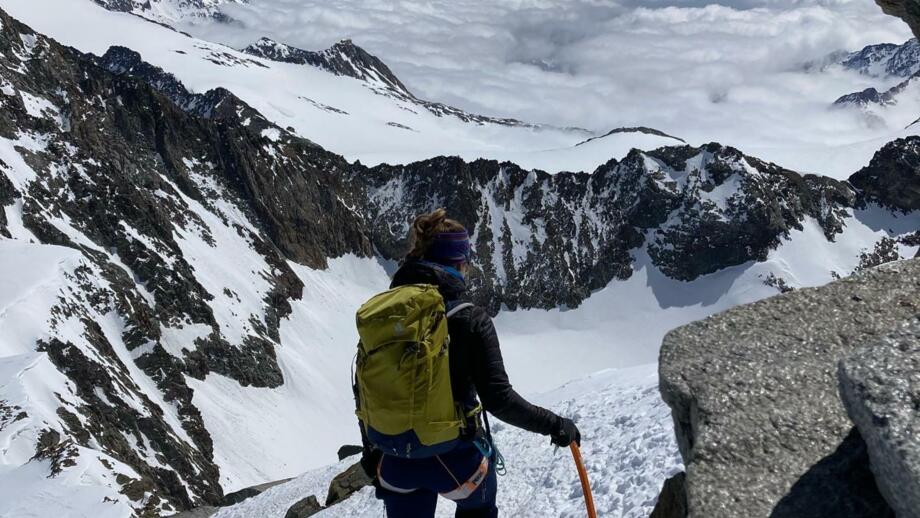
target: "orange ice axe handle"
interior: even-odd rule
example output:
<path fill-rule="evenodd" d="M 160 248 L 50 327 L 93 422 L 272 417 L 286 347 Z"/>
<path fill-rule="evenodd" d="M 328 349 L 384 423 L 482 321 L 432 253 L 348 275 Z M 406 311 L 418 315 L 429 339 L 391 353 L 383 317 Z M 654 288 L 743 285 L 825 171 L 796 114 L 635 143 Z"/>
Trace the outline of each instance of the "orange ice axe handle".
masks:
<path fill-rule="evenodd" d="M 584 466 L 580 450 L 576 442 L 573 441 L 570 446 L 577 469 L 581 483 L 587 508 L 588 518 L 597 518 L 597 516 L 593 500 L 593 497 L 588 476 Z"/>

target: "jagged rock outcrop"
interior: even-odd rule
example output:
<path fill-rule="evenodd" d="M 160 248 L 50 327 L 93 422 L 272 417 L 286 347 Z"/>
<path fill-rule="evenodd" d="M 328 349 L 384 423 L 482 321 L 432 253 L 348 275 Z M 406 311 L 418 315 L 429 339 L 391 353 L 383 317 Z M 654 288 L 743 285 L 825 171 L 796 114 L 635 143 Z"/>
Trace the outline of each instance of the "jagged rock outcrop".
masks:
<path fill-rule="evenodd" d="M 859 190 L 867 201 L 873 201 L 891 209 L 907 212 L 920 209 L 920 137 L 913 136 L 892 142 L 883 147 L 873 158 L 869 165 L 850 177 L 849 182 Z"/>
<path fill-rule="evenodd" d="M 761 260 L 808 216 L 817 219 L 829 240 L 841 231 L 845 211 L 856 204 L 857 193 L 844 183 L 811 175 L 804 176 L 747 156 L 733 148 L 712 144 L 701 147 L 674 147 L 646 153 L 634 150 L 621 162 L 612 160 L 591 174 L 573 173 L 550 174 L 523 170 L 513 164 L 482 160 L 466 163 L 457 158 L 439 158 L 404 166 L 383 166 L 353 171 L 353 178 L 365 185 L 370 220 L 390 222 L 369 229 L 378 250 L 386 256 L 397 256 L 407 245 L 405 238 L 413 214 L 444 205 L 471 229 L 479 274 L 473 280 L 476 302 L 490 308 L 578 306 L 592 290 L 600 289 L 614 279 L 627 279 L 632 273 L 633 258 L 629 252 L 646 244 L 653 262 L 670 277 L 687 280 L 747 261 Z"/>
<path fill-rule="evenodd" d="M 333 74 L 381 84 L 392 89 L 409 94 L 409 90 L 390 69 L 387 65 L 378 58 L 356 45 L 349 39 L 343 40 L 322 51 L 311 51 L 276 42 L 268 37 L 264 37 L 242 50 L 243 52 L 275 61 L 312 66 L 323 69 Z"/>
<path fill-rule="evenodd" d="M 880 490 L 899 518 L 914 518 L 920 516 L 920 311 L 914 320 L 900 329 L 877 341 L 870 341 L 866 347 L 840 362 L 839 371 L 841 397 L 850 417 L 856 425 L 868 448 L 871 468 Z"/>
<path fill-rule="evenodd" d="M 837 364 L 864 344 L 872 343 L 920 314 L 920 260 L 909 260 L 885 265 L 820 288 L 800 290 L 735 309 L 675 330 L 664 338 L 660 359 L 660 387 L 662 396 L 671 408 L 679 447 L 687 469 L 686 494 L 690 517 L 718 518 L 740 516 L 774 518 L 820 516 L 876 517 L 892 515 L 869 470 L 865 444 L 849 418 L 838 393 Z"/>
<path fill-rule="evenodd" d="M 920 39 L 920 0 L 876 0 L 876 2 L 882 9 L 886 13 L 903 19 L 911 28 L 916 36 Z"/>

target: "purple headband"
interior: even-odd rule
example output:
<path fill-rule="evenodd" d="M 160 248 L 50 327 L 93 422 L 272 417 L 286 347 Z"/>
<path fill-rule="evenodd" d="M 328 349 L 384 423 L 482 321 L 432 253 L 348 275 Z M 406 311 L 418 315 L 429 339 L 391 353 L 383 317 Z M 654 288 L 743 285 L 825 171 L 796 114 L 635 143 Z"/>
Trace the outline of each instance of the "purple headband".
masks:
<path fill-rule="evenodd" d="M 470 259 L 471 248 L 468 234 L 466 230 L 459 232 L 439 233 L 435 237 L 426 254 L 426 258 L 433 261 L 444 264 L 452 264 L 464 262 L 468 262 Z"/>

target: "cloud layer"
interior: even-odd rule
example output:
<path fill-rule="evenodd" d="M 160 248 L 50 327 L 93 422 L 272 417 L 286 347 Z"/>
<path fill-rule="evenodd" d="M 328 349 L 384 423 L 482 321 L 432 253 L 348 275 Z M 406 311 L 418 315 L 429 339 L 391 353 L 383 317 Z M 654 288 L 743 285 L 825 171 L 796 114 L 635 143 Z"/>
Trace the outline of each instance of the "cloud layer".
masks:
<path fill-rule="evenodd" d="M 632 125 L 652 126 L 697 143 L 716 140 L 748 148 L 835 145 L 879 137 L 902 122 L 894 115 L 888 125 L 870 124 L 853 113 L 827 109 L 839 95 L 879 84 L 843 71 L 805 72 L 801 66 L 840 49 L 854 50 L 871 43 L 905 41 L 911 33 L 899 20 L 883 15 L 872 0 L 739 0 L 707 5 L 701 0 L 492 0 L 430 0 L 425 2 L 372 0 L 251 0 L 250 5 L 228 6 L 224 11 L 241 23 L 232 26 L 215 24 L 182 27 L 199 36 L 241 47 L 263 35 L 307 49 L 325 48 L 341 38 L 350 38 L 388 63 L 406 84 L 420 96 L 453 104 L 480 113 L 599 130 Z M 905 114 L 906 125 L 920 114 Z"/>

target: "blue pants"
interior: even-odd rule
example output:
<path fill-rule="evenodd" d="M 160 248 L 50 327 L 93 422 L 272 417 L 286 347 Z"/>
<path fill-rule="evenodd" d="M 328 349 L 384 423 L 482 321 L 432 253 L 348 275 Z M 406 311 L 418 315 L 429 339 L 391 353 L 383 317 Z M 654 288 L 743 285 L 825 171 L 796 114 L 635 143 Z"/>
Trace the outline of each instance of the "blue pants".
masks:
<path fill-rule="evenodd" d="M 456 518 L 498 518 L 498 511 L 496 505 L 497 482 L 494 464 L 490 459 L 485 459 L 473 443 L 464 443 L 446 454 L 424 459 L 406 459 L 384 455 L 378 468 L 379 484 L 376 496 L 384 501 L 388 518 L 434 518 L 439 494 L 455 501 L 457 505 Z"/>

